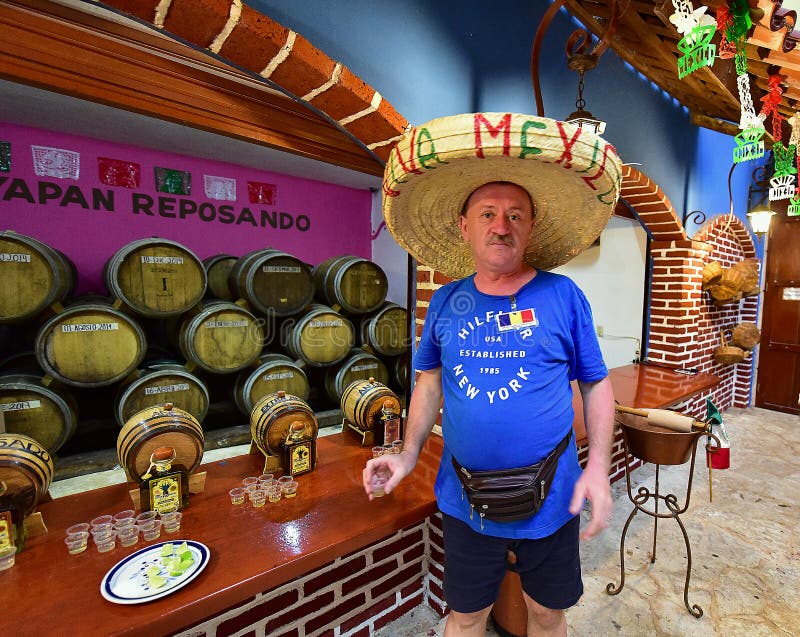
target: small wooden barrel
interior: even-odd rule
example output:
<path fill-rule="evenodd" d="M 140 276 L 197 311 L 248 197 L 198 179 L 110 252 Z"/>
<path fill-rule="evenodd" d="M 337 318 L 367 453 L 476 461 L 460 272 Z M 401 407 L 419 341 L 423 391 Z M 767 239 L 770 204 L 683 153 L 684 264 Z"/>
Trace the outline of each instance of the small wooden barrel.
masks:
<path fill-rule="evenodd" d="M 405 393 L 407 388 L 408 375 L 407 368 L 407 357 L 405 353 L 401 355 L 393 358 L 389 365 L 392 375 L 392 380 L 396 386 L 401 392 Z"/>
<path fill-rule="evenodd" d="M 346 359 L 339 365 L 327 368 L 325 372 L 325 390 L 330 399 L 335 402 L 339 402 L 345 389 L 357 380 L 368 380 L 372 378 L 376 381 L 385 385 L 389 383 L 389 375 L 386 365 L 375 356 L 361 349 L 354 349 Z"/>
<path fill-rule="evenodd" d="M 237 257 L 227 254 L 218 254 L 206 258 L 203 261 L 207 276 L 207 293 L 211 297 L 223 300 L 234 300 L 228 282 L 230 273 L 237 261 Z"/>
<path fill-rule="evenodd" d="M 354 314 L 368 313 L 378 308 L 384 302 L 388 289 L 388 282 L 385 272 L 375 263 L 359 257 L 345 255 L 326 260 L 313 269 L 314 282 L 318 300 L 333 306 L 339 306 L 343 312 Z"/>
<path fill-rule="evenodd" d="M 310 267 L 298 258 L 275 249 L 267 249 L 252 252 L 241 257 L 232 268 L 229 279 L 229 287 L 234 297 L 246 300 L 257 313 L 279 316 L 291 316 L 301 311 L 313 300 L 314 288 L 313 278 Z"/>
<path fill-rule="evenodd" d="M 0 480 L 6 483 L 8 493 L 18 493 L 23 492 L 22 498 L 25 515 L 30 514 L 42 497 L 46 495 L 54 474 L 54 462 L 48 451 L 36 440 L 26 435 L 14 433 L 0 433 Z"/>
<path fill-rule="evenodd" d="M 35 353 L 40 366 L 53 377 L 67 384 L 80 387 L 98 387 L 112 384 L 124 378 L 134 370 L 143 359 L 146 351 L 146 342 L 143 330 L 135 320 L 111 306 L 95 303 L 80 303 L 66 309 L 52 318 L 40 328 L 36 338 Z"/>
<path fill-rule="evenodd" d="M 176 452 L 176 462 L 184 465 L 190 472 L 200 465 L 203 455 L 204 435 L 202 427 L 192 415 L 168 403 L 143 409 L 128 419 L 118 434 L 117 443 L 118 459 L 130 481 L 137 482 L 148 469 L 152 452 L 159 447 L 173 447 Z"/>
<path fill-rule="evenodd" d="M 394 356 L 404 353 L 409 342 L 408 325 L 408 313 L 405 308 L 391 302 L 385 302 L 378 311 L 362 318 L 359 327 L 360 343 L 368 347 L 377 354 L 385 356 Z"/>
<path fill-rule="evenodd" d="M 146 408 L 169 403 L 189 413 L 201 424 L 206 416 L 210 401 L 208 388 L 202 380 L 177 364 L 156 363 L 155 367 L 140 370 L 136 379 L 120 388 L 116 401 L 115 416 L 120 427 L 136 413 Z"/>
<path fill-rule="evenodd" d="M 20 322 L 39 314 L 52 304 L 63 301 L 72 291 L 75 281 L 74 266 L 62 253 L 33 238 L 10 231 L 2 231 L 0 235 L 0 302 L 0 323 Z"/>
<path fill-rule="evenodd" d="M 260 322 L 251 312 L 233 303 L 222 301 L 216 301 L 205 304 L 199 313 L 184 320 L 180 328 L 179 346 L 186 360 L 211 373 L 229 373 L 241 370 L 254 362 L 262 351 L 264 336 Z"/>
<path fill-rule="evenodd" d="M 280 452 L 282 444 L 286 439 L 291 423 L 295 421 L 306 423 L 306 432 L 317 438 L 319 426 L 313 411 L 310 406 L 298 397 L 280 391 L 273 394 L 268 394 L 260 399 L 254 406 L 251 413 L 250 419 L 253 442 L 264 455 L 278 456 Z"/>
<path fill-rule="evenodd" d="M 283 390 L 287 394 L 297 396 L 300 400 L 307 401 L 309 393 L 309 383 L 305 372 L 287 356 L 275 353 L 269 353 L 259 357 L 260 365 L 254 370 L 245 370 L 240 373 L 237 379 L 234 390 L 234 398 L 237 406 L 242 413 L 250 414 L 255 403 L 259 401 L 263 396 Z"/>
<path fill-rule="evenodd" d="M 336 364 L 345 358 L 354 344 L 354 329 L 351 322 L 330 308 L 322 305 L 314 304 L 307 313 L 298 319 L 285 322 L 282 326 L 282 342 L 291 355 L 309 365 L 318 367 Z"/>
<path fill-rule="evenodd" d="M 200 302 L 206 291 L 206 272 L 202 262 L 187 248 L 176 242 L 159 238 L 151 238 L 134 241 L 124 246 L 113 255 L 105 265 L 103 275 L 107 288 L 114 297 L 122 301 L 135 312 L 145 317 L 160 318 L 182 314 Z"/>
<path fill-rule="evenodd" d="M 0 410 L 4 414 L 6 432 L 26 435 L 36 440 L 52 455 L 59 450 L 74 434 L 77 424 L 77 402 L 66 390 L 58 390 L 43 385 L 39 377 L 31 375 L 0 375 Z"/>
<path fill-rule="evenodd" d="M 401 409 L 399 400 L 396 394 L 385 385 L 372 379 L 355 381 L 345 388 L 341 398 L 341 409 L 346 419 L 363 431 L 373 431 L 379 422 L 381 417 L 382 408 L 387 401 L 392 402 L 392 408 L 396 413 L 400 413 Z"/>

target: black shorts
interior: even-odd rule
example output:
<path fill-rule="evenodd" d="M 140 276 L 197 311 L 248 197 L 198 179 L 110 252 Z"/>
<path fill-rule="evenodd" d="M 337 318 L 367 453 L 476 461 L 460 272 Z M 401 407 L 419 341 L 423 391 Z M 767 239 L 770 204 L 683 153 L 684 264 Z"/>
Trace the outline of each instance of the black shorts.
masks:
<path fill-rule="evenodd" d="M 579 516 L 573 518 L 552 535 L 539 539 L 512 539 L 489 536 L 478 533 L 456 518 L 443 514 L 443 524 L 445 559 L 444 594 L 448 606 L 456 612 L 467 613 L 477 612 L 490 606 L 496 601 L 500 585 L 507 570 L 507 553 L 510 548 L 518 558 L 512 568 L 519 574 L 523 591 L 538 603 L 549 609 L 566 609 L 578 602 L 583 592 L 579 550 Z"/>

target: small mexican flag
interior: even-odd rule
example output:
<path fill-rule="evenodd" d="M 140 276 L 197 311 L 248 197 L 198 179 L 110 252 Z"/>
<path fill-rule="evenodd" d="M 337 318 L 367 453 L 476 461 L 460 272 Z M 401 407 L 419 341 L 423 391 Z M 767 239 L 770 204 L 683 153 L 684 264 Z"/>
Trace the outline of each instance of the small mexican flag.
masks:
<path fill-rule="evenodd" d="M 706 421 L 711 427 L 711 433 L 715 434 L 720 442 L 720 447 L 715 453 L 707 452 L 707 463 L 709 468 L 718 469 L 726 469 L 730 467 L 730 439 L 724 425 L 722 417 L 719 411 L 709 398 L 707 400 L 707 416 Z"/>

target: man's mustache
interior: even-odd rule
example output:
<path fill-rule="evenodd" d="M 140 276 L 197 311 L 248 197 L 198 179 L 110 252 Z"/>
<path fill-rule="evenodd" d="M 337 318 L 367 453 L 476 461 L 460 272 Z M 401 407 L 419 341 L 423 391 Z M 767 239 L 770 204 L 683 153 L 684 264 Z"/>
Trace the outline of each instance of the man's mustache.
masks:
<path fill-rule="evenodd" d="M 512 238 L 508 235 L 501 235 L 493 234 L 487 241 L 487 245 L 500 241 L 506 245 L 511 246 L 512 244 Z"/>

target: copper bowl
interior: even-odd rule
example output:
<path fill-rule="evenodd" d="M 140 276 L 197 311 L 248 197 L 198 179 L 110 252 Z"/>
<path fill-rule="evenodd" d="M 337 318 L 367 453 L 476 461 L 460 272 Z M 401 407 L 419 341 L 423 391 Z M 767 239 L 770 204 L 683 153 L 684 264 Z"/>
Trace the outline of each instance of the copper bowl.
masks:
<path fill-rule="evenodd" d="M 685 463 L 690 457 L 698 437 L 702 435 L 702 431 L 684 433 L 648 424 L 646 418 L 634 415 L 617 413 L 617 422 L 621 425 L 628 452 L 635 457 L 647 462 L 663 465 L 677 465 Z"/>

